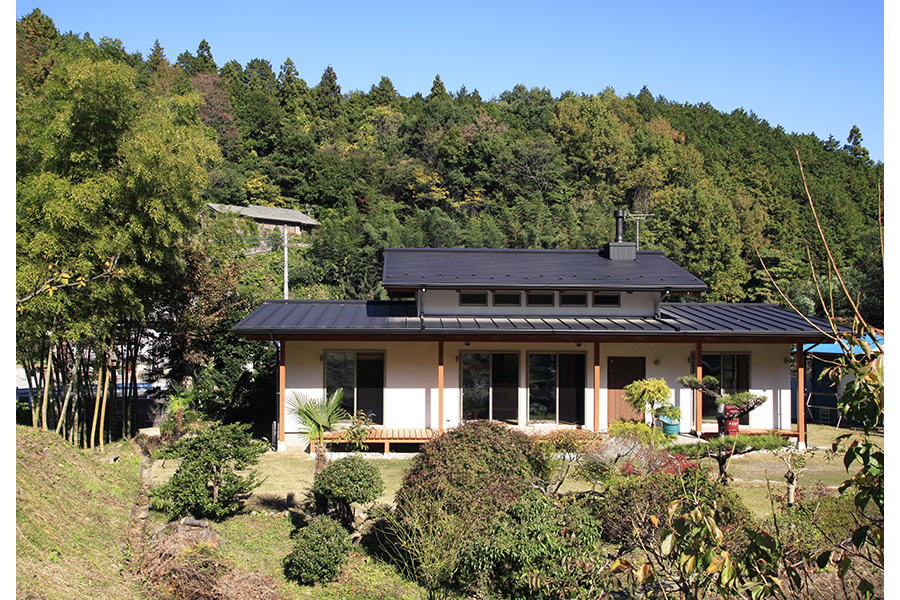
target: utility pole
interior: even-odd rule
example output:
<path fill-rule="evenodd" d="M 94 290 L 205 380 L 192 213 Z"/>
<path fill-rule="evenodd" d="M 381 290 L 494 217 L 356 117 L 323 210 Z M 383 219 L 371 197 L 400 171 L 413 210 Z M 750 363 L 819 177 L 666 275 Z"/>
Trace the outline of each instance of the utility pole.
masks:
<path fill-rule="evenodd" d="M 287 300 L 289 296 L 288 289 L 288 239 L 287 226 L 282 226 L 283 242 L 283 291 L 284 299 Z"/>

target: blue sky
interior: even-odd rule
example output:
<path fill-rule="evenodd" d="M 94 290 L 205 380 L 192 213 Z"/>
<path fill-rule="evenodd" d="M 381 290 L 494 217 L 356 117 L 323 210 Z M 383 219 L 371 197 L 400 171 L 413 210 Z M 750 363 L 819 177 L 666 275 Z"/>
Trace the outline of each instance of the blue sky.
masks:
<path fill-rule="evenodd" d="M 825 140 L 831 134 L 843 144 L 853 124 L 859 126 L 872 159 L 884 160 L 884 3 L 785 0 L 737 3 L 681 1 L 584 2 L 480 1 L 435 2 L 334 0 L 330 1 L 244 2 L 230 6 L 223 2 L 158 0 L 124 4 L 107 0 L 36 0 L 16 3 L 17 19 L 37 7 L 52 18 L 60 31 L 121 39 L 127 51 L 147 54 L 157 38 L 172 62 L 185 50 L 196 52 L 200 39 L 206 39 L 219 66 L 233 59 L 244 65 L 253 58 L 268 59 L 275 71 L 290 56 L 308 85 L 316 85 L 326 67 L 331 65 L 344 92 L 369 89 L 387 75 L 401 95 L 427 94 L 438 73 L 449 91 L 476 90 L 487 100 L 517 85 L 548 88 L 555 97 L 565 91 L 595 94 L 610 86 L 620 95 L 638 93 L 645 84 L 652 93 L 680 103 L 708 102 L 723 113 L 742 108 L 789 132 L 812 133 Z"/>

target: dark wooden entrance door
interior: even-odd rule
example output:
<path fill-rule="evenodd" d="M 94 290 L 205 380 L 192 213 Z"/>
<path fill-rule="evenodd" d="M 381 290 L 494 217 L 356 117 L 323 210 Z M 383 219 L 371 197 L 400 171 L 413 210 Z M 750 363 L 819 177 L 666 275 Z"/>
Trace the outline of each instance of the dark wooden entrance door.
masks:
<path fill-rule="evenodd" d="M 644 413 L 635 411 L 625 400 L 625 386 L 635 381 L 645 378 L 645 357 L 609 357 L 607 375 L 608 385 L 608 424 L 617 419 L 635 420 L 644 421 Z"/>

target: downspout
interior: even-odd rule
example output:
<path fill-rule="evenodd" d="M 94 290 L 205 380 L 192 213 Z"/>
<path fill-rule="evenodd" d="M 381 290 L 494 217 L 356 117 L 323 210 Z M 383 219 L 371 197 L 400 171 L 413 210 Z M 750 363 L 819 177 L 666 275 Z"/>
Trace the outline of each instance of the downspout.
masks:
<path fill-rule="evenodd" d="M 654 315 L 656 319 L 661 319 L 661 304 L 663 301 L 670 293 L 668 289 L 666 289 L 663 294 L 660 295 L 655 304 Z"/>
<path fill-rule="evenodd" d="M 416 307 L 419 314 L 420 324 L 420 330 L 424 331 L 425 327 L 424 320 L 424 312 L 423 308 L 424 300 L 424 295 L 426 290 L 423 286 L 420 291 L 416 296 Z"/>
<path fill-rule="evenodd" d="M 277 425 L 278 433 L 275 441 L 276 451 L 281 451 L 286 450 L 285 435 L 285 388 L 286 364 L 285 347 L 283 342 L 275 340 L 273 335 L 270 331 L 270 340 L 277 345 L 279 358 L 278 375 L 278 416 Z"/>

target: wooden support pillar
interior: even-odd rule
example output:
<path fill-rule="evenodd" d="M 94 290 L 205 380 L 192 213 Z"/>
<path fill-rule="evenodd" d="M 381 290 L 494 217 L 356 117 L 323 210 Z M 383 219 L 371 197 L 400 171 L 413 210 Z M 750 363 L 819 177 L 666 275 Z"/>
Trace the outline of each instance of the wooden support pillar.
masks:
<path fill-rule="evenodd" d="M 594 359 L 593 372 L 594 409 L 594 431 L 600 431 L 600 420 L 599 416 L 600 398 L 600 345 L 598 341 L 595 340 L 593 350 Z"/>
<path fill-rule="evenodd" d="M 699 389 L 694 392 L 695 414 L 695 426 L 698 437 L 702 434 L 702 393 Z M 702 361 L 702 343 L 696 341 L 695 346 L 695 376 L 698 381 L 702 381 L 703 376 Z"/>
<path fill-rule="evenodd" d="M 282 450 L 285 442 L 285 401 L 286 365 L 286 352 L 285 341 L 278 342 L 279 348 L 278 385 L 278 450 Z"/>
<path fill-rule="evenodd" d="M 805 353 L 802 343 L 797 343 L 796 359 L 797 371 L 796 402 L 798 433 L 798 447 L 802 449 L 806 448 L 806 437 L 805 414 L 806 407 L 805 400 Z"/>
<path fill-rule="evenodd" d="M 439 340 L 438 375 L 438 430 L 443 432 L 444 426 L 444 342 Z M 385 453 L 387 453 L 387 444 L 385 445 L 386 450 Z"/>

